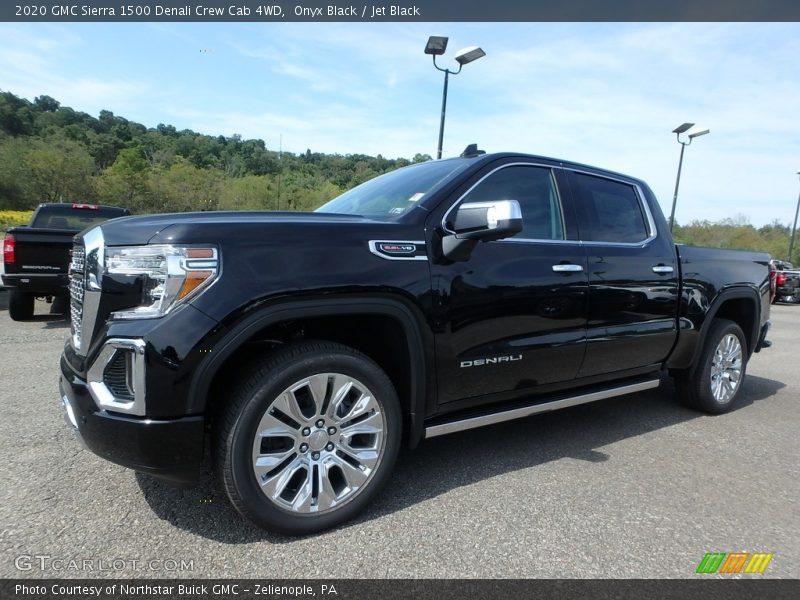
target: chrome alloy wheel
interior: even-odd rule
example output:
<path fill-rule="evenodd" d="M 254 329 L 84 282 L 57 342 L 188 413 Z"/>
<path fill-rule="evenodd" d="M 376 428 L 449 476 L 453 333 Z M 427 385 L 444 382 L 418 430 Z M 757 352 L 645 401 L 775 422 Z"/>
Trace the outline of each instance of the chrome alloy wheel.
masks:
<path fill-rule="evenodd" d="M 295 513 L 320 513 L 332 510 L 353 499 L 366 485 L 380 464 L 385 446 L 385 427 L 381 407 L 370 390 L 355 378 L 339 373 L 320 373 L 298 381 L 288 387 L 272 401 L 260 421 L 254 439 L 252 456 L 253 472 L 262 492 L 277 506 Z"/>
<path fill-rule="evenodd" d="M 739 387 L 742 373 L 742 346 L 737 336 L 729 333 L 721 339 L 716 348 L 712 361 L 710 383 L 712 395 L 717 402 L 724 404 L 731 400 Z"/>

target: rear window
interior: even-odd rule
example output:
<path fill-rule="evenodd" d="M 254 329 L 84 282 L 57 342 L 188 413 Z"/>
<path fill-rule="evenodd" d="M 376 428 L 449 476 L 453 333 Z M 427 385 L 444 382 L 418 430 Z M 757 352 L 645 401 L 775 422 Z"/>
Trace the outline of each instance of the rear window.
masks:
<path fill-rule="evenodd" d="M 64 205 L 44 206 L 38 208 L 30 227 L 49 229 L 73 230 L 79 231 L 113 218 L 124 216 L 129 213 L 123 209 L 114 207 L 104 207 L 92 205 L 82 205 L 62 204 Z"/>
<path fill-rule="evenodd" d="M 633 186 L 626 183 L 579 173 L 572 173 L 572 180 L 578 199 L 578 211 L 580 238 L 585 241 L 591 241 L 617 243 L 635 243 L 645 241 L 649 236 L 647 225 L 640 200 Z"/>

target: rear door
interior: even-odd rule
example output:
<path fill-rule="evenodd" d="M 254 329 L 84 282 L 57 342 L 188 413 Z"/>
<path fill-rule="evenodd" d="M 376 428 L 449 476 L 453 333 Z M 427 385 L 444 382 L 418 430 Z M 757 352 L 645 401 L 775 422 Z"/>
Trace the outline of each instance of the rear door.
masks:
<path fill-rule="evenodd" d="M 678 270 L 675 248 L 668 235 L 659 235 L 655 219 L 648 205 L 644 190 L 636 182 L 575 170 L 567 170 L 577 215 L 579 233 L 587 254 L 589 292 L 586 357 L 577 376 L 583 377 L 648 366 L 661 362 L 667 357 L 677 336 Z M 661 218 L 661 227 L 667 226 Z"/>
<path fill-rule="evenodd" d="M 574 212 L 568 198 L 560 192 L 558 181 L 563 179 L 559 168 L 514 159 L 500 165 L 493 163 L 455 193 L 447 203 L 447 214 L 433 213 L 431 228 L 448 231 L 450 218 L 461 203 L 514 199 L 521 204 L 524 231 L 506 240 L 478 243 L 467 262 L 432 261 L 431 267 L 436 309 L 435 324 L 439 403 L 480 397 L 483 401 L 502 400 L 532 394 L 541 386 L 572 379 L 577 375 L 585 349 L 586 299 L 588 290 L 585 253 L 577 239 Z"/>

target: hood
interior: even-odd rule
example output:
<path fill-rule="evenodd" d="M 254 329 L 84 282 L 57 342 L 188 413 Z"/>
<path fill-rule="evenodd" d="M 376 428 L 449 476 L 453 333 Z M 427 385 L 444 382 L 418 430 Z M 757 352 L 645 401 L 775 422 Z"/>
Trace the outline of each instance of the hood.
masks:
<path fill-rule="evenodd" d="M 318 227 L 344 225 L 374 225 L 379 227 L 391 224 L 376 221 L 359 216 L 328 213 L 282 212 L 259 212 L 233 211 L 222 212 L 175 213 L 117 218 L 101 225 L 106 244 L 113 246 L 130 245 L 142 245 L 150 243 L 196 242 L 200 240 L 211 241 L 217 236 L 230 235 L 231 227 L 236 227 L 236 231 L 264 230 L 270 226 L 284 227 L 301 226 L 311 226 L 314 230 Z"/>

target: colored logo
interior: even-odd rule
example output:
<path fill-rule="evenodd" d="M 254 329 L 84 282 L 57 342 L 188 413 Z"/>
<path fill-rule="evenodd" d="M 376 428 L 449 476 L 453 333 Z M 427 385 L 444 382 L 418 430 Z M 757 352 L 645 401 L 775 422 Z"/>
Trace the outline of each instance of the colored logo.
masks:
<path fill-rule="evenodd" d="M 740 552 L 738 553 L 706 553 L 697 568 L 696 573 L 702 573 L 706 574 L 721 573 L 726 574 L 745 573 L 762 574 L 773 557 L 773 553 L 754 553 Z"/>

